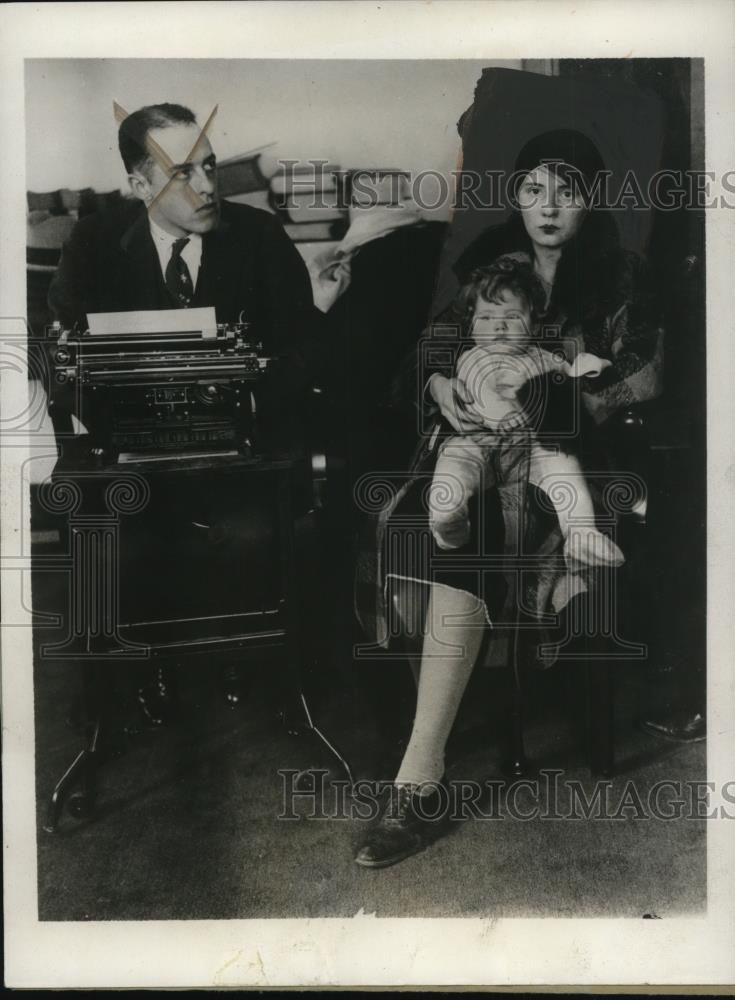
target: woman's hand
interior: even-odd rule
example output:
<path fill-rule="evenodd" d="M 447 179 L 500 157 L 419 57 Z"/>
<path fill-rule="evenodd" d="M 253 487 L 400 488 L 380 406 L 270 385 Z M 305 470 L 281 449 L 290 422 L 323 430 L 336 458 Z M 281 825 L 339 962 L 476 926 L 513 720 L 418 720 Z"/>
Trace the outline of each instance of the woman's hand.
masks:
<path fill-rule="evenodd" d="M 586 352 L 579 352 L 574 361 L 569 368 L 568 374 L 575 379 L 584 376 L 594 378 L 599 376 L 606 368 L 611 367 L 611 361 Z"/>
<path fill-rule="evenodd" d="M 461 433 L 476 430 L 480 427 L 484 426 L 482 418 L 467 408 L 473 401 L 473 397 L 462 380 L 458 378 L 448 378 L 437 373 L 432 376 L 428 385 L 428 391 L 436 403 L 442 415 L 455 430 Z"/>

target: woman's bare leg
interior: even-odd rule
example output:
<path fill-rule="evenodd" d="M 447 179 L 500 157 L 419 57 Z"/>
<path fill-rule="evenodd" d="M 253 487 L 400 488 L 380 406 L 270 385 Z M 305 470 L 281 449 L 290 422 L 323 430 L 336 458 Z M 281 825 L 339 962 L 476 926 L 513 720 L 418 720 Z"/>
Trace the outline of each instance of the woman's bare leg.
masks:
<path fill-rule="evenodd" d="M 431 782 L 440 782 L 444 773 L 444 750 L 464 692 L 479 651 L 486 625 L 484 604 L 470 594 L 439 585 L 430 586 L 427 614 L 417 619 L 414 613 L 423 606 L 415 601 L 417 592 L 423 596 L 426 588 L 402 581 L 394 593 L 394 600 L 403 626 L 410 635 L 415 634 L 410 627 L 425 623 L 418 687 L 416 712 L 410 741 L 386 807 L 378 823 L 368 831 L 355 856 L 355 863 L 365 868 L 382 868 L 396 863 L 420 851 L 443 832 L 443 825 L 431 822 L 416 808 L 419 802 L 429 801 L 431 808 L 436 794 L 427 801 L 422 796 L 437 791 Z"/>
<path fill-rule="evenodd" d="M 395 577 L 392 581 L 392 603 L 400 625 L 400 633 L 403 638 L 403 646 L 417 690 L 418 688 L 421 663 L 421 652 L 423 644 L 424 616 L 423 606 L 426 602 L 424 595 L 424 584 Z"/>
<path fill-rule="evenodd" d="M 487 624 L 484 605 L 476 596 L 444 586 L 431 586 L 426 616 L 420 669 L 414 656 L 412 667 L 417 683 L 417 707 L 410 741 L 396 779 L 396 784 L 419 784 L 438 781 L 443 777 L 445 747 L 479 651 Z M 397 609 L 409 636 L 416 636 L 418 606 L 415 599 L 415 589 L 401 581 L 402 586 L 393 591 Z"/>

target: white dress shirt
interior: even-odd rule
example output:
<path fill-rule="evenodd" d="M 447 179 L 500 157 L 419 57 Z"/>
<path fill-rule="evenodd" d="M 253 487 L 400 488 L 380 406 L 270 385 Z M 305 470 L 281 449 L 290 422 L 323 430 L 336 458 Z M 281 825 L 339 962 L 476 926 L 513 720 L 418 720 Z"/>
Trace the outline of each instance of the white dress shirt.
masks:
<path fill-rule="evenodd" d="M 173 244 L 179 239 L 162 229 L 149 217 L 149 222 L 152 238 L 157 251 L 161 267 L 162 274 L 165 281 L 166 269 L 171 258 Z M 200 234 L 190 233 L 187 237 L 189 241 L 182 251 L 181 256 L 188 268 L 192 282 L 192 286 L 195 290 L 201 262 L 202 250 L 202 239 Z"/>

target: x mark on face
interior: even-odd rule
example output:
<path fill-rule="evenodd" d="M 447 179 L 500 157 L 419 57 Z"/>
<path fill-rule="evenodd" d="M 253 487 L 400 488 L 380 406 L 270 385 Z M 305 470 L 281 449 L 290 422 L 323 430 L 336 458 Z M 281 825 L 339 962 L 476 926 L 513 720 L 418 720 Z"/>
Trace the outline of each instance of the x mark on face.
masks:
<path fill-rule="evenodd" d="M 164 149 L 147 134 L 146 139 L 146 147 L 149 154 L 169 178 L 166 184 L 147 207 L 149 212 L 168 189 L 174 180 L 174 169 L 175 165 Z M 190 162 L 196 154 L 218 110 L 218 105 L 215 105 L 207 120 L 201 129 L 197 138 L 186 158 L 186 162 Z M 203 199 L 187 184 L 183 191 L 195 209 L 204 205 Z M 119 127 L 129 115 L 117 102 L 113 102 L 114 115 Z"/>

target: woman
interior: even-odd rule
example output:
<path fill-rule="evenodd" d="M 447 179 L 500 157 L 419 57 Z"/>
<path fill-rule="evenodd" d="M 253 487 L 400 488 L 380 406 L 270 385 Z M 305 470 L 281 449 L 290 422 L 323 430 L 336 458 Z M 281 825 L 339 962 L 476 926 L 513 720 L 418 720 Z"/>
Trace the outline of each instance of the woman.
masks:
<path fill-rule="evenodd" d="M 661 339 L 654 303 L 639 257 L 621 250 L 613 218 L 586 202 L 584 192 L 594 190 L 594 177 L 605 168 L 594 143 L 579 133 L 563 129 L 536 137 L 523 148 L 516 163 L 513 214 L 508 223 L 484 232 L 462 255 L 455 268 L 461 281 L 476 267 L 492 263 L 499 255 L 511 253 L 527 257 L 546 292 L 545 325 L 558 329 L 568 362 L 582 350 L 612 362 L 598 379 L 581 379 L 583 405 L 595 424 L 603 426 L 620 407 L 656 397 L 660 393 Z M 437 456 L 433 440 L 421 449 L 410 480 L 380 517 L 377 583 L 377 635 L 385 643 L 383 596 L 387 597 L 405 636 L 422 636 L 421 656 L 411 661 L 417 685 L 417 707 L 410 741 L 394 783 L 395 793 L 376 826 L 365 837 L 354 860 L 363 867 L 385 867 L 423 849 L 440 828 L 425 818 L 436 814 L 435 802 L 444 773 L 444 748 L 489 625 L 502 611 L 507 594 L 502 576 L 459 569 L 455 550 L 443 569 L 442 554 L 435 549 L 423 560 L 415 548 L 394 542 L 401 523 L 410 523 L 412 532 L 426 514 L 424 495 Z M 429 373 L 418 394 L 449 430 L 464 433 L 478 424 L 466 386 L 454 374 L 453 357 Z M 474 532 L 462 552 L 491 559 L 500 553 L 515 515 L 506 491 L 487 490 L 472 512 Z M 538 571 L 531 596 L 539 615 L 548 610 L 561 611 L 573 597 L 594 583 L 591 574 L 556 573 Z M 555 539 L 537 535 L 535 541 L 553 557 Z M 457 319 L 455 306 L 438 319 L 445 326 Z M 522 466 L 511 453 L 508 469 Z"/>

